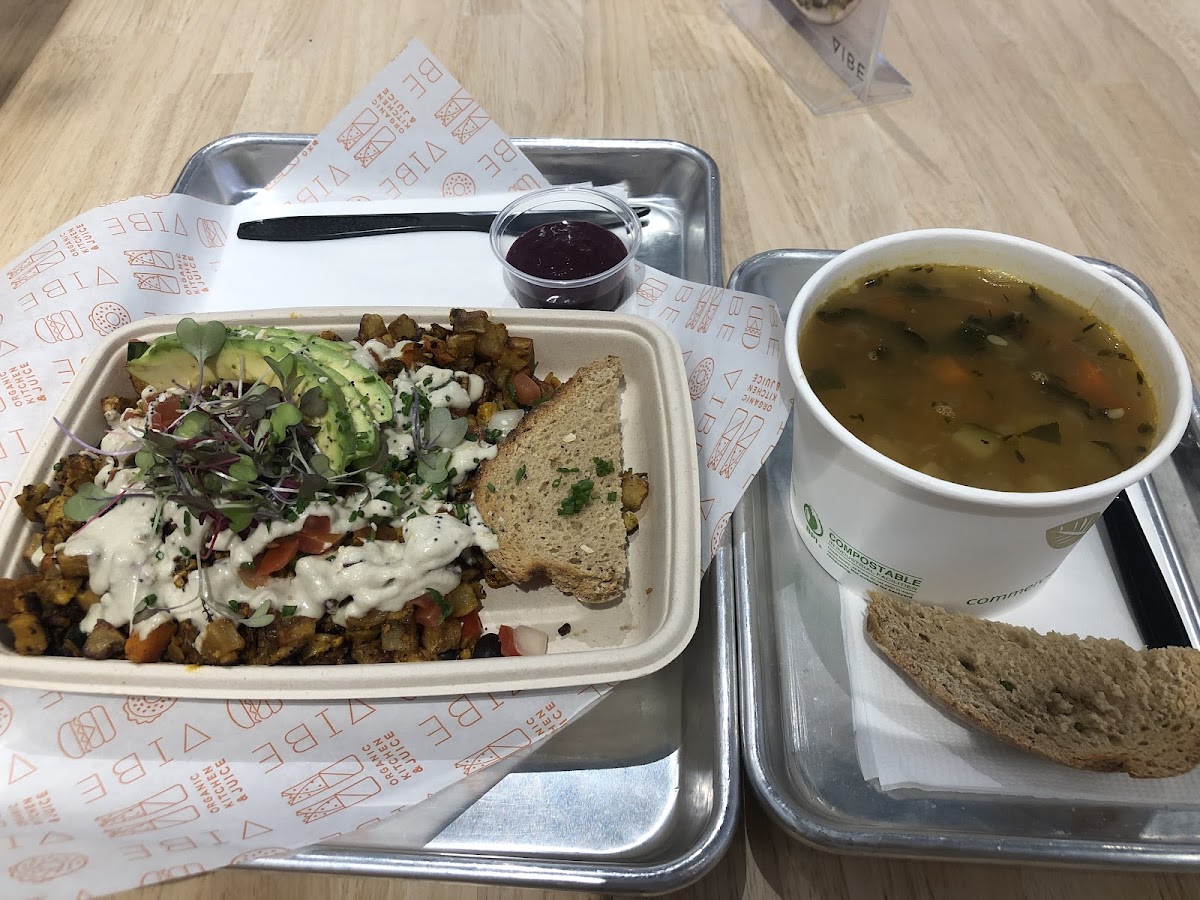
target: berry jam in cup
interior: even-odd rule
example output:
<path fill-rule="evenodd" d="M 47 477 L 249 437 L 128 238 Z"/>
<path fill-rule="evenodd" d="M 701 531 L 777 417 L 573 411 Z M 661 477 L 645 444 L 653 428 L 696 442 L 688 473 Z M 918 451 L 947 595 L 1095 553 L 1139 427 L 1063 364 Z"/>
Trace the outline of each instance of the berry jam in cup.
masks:
<path fill-rule="evenodd" d="M 641 243 L 641 228 L 636 214 L 624 201 L 603 191 L 587 188 L 552 188 L 520 196 L 498 214 L 491 228 L 491 246 L 504 269 L 506 285 L 522 308 L 613 310 L 631 293 L 632 264 Z"/>

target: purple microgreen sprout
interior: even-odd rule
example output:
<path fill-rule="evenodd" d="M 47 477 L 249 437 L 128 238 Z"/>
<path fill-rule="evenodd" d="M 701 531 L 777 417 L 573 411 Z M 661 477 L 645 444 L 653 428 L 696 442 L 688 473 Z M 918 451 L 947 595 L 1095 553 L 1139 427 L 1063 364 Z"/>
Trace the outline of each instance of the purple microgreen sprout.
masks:
<path fill-rule="evenodd" d="M 122 458 L 135 454 L 138 448 L 134 448 L 118 451 L 104 450 L 99 447 L 93 446 L 85 441 L 69 429 L 56 417 L 51 419 L 57 427 L 62 431 L 75 443 L 81 447 L 98 455 L 107 457 Z"/>

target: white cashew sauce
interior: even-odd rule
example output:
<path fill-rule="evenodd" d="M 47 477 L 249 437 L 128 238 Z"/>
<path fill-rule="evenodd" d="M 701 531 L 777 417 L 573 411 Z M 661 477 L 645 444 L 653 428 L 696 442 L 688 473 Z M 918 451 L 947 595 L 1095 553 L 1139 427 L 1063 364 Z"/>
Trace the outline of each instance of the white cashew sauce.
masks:
<path fill-rule="evenodd" d="M 80 627 L 88 634 L 102 618 L 116 627 L 128 626 L 140 609 L 143 617 L 133 627 L 144 636 L 167 620 L 192 621 L 203 636 L 213 608 L 245 603 L 257 611 L 265 601 L 277 612 L 319 618 L 329 611 L 337 625 L 374 610 L 395 611 L 429 589 L 447 593 L 460 582 L 459 556 L 470 546 L 493 551 L 498 542 L 472 502 L 458 505 L 466 520 L 455 516 L 455 505 L 435 498 L 427 485 L 415 481 L 400 487 L 378 473 L 368 473 L 362 490 L 333 502 L 311 502 L 297 520 L 260 523 L 243 538 L 228 529 L 218 535 L 213 548 L 229 555 L 190 573 L 181 589 L 174 582 L 177 557 L 197 557 L 210 542 L 210 528 L 170 500 L 164 504 L 162 519 L 174 525 L 165 539 L 153 521 L 157 502 L 150 498 L 128 498 L 75 532 L 56 552 L 89 558 L 89 588 L 102 598 L 89 609 Z M 237 574 L 274 540 L 301 531 L 308 516 L 329 516 L 331 533 L 346 533 L 373 519 L 383 519 L 402 531 L 404 541 L 367 541 L 361 546 L 342 545 L 323 555 L 302 555 L 296 560 L 294 577 L 271 578 L 266 587 L 248 588 Z M 482 396 L 483 380 L 477 375 L 426 366 L 395 377 L 396 420 L 380 429 L 388 454 L 405 460 L 415 454 L 410 422 L 400 413 L 401 399 L 419 385 L 434 407 L 465 409 Z M 465 440 L 452 450 L 453 484 L 461 484 L 482 461 L 496 456 L 496 446 L 485 441 Z M 100 449 L 115 451 L 139 445 L 145 422 L 142 417 L 112 414 Z M 110 462 L 96 477 L 96 483 L 110 492 L 137 487 L 137 471 Z M 381 361 L 400 354 L 403 342 L 392 348 L 370 340 L 354 354 L 358 362 L 377 370 Z M 504 436 L 515 426 L 520 416 L 504 416 L 494 428 Z"/>

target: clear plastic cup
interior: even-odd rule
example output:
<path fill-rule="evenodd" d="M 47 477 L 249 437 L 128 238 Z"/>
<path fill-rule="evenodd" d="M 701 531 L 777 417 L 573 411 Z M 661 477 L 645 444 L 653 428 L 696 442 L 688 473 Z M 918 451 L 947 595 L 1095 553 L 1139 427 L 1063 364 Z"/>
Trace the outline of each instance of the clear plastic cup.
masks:
<path fill-rule="evenodd" d="M 523 308 L 613 310 L 633 292 L 632 265 L 641 244 L 641 226 L 632 208 L 620 198 L 598 189 L 567 187 L 552 188 L 521 195 L 497 215 L 490 230 L 491 247 L 503 267 L 507 288 Z"/>

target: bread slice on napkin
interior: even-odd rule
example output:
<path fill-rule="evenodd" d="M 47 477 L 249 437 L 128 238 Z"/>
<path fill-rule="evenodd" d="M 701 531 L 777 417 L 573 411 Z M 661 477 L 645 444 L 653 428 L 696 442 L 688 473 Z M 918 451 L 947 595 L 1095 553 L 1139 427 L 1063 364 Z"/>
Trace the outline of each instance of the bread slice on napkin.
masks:
<path fill-rule="evenodd" d="M 620 422 L 620 389 L 623 373 L 620 358 L 611 355 L 581 368 L 549 400 L 529 411 L 500 447 L 496 457 L 481 464 L 473 497 L 484 521 L 496 533 L 500 548 L 487 554 L 490 561 L 516 583 L 524 583 L 540 573 L 546 575 L 557 588 L 592 606 L 619 600 L 624 594 L 627 569 L 627 541 L 620 499 L 623 464 Z M 563 501 L 569 498 L 575 485 L 574 498 L 588 497 L 579 510 L 563 513 Z"/>
<path fill-rule="evenodd" d="M 958 717 L 998 738 L 1047 759 L 1080 769 L 1104 772 L 1125 772 L 1134 777 L 1166 777 L 1185 773 L 1200 763 L 1200 651 L 1183 648 L 1134 650 L 1121 641 L 1052 633 L 1043 635 L 1029 629 L 884 596 L 872 595 L 865 629 L 878 647 L 924 691 Z"/>

